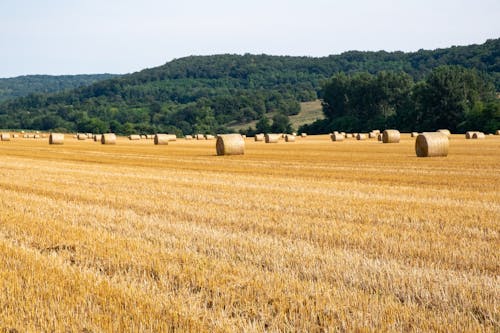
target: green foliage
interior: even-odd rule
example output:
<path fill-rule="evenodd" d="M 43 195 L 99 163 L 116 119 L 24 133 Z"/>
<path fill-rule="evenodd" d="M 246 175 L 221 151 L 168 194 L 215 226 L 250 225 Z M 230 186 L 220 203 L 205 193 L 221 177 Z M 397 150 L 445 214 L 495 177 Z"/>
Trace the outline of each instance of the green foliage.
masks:
<path fill-rule="evenodd" d="M 421 104 L 417 110 L 412 93 L 431 94 L 430 87 L 441 82 L 438 73 L 436 80 L 417 84 L 415 90 L 413 82 L 422 80 L 440 65 L 459 64 L 466 68 L 475 68 L 500 87 L 498 60 L 499 38 L 482 44 L 438 50 L 409 53 L 395 52 L 351 52 L 320 58 L 258 55 L 242 55 L 192 56 L 175 60 L 159 67 L 94 83 L 90 85 L 51 94 L 33 94 L 0 103 L 0 127 L 35 129 L 66 128 L 72 131 L 91 128 L 95 131 L 105 129 L 121 134 L 136 132 L 174 132 L 184 134 L 198 132 L 226 132 L 228 126 L 262 119 L 271 115 L 281 115 L 273 121 L 274 128 L 287 126 L 284 116 L 296 115 L 300 110 L 300 102 L 314 100 L 319 96 L 325 98 L 325 113 L 327 120 L 310 126 L 323 129 L 343 125 L 358 130 L 368 127 L 382 127 L 394 124 L 406 125 L 427 119 L 428 105 Z M 474 100 L 449 118 L 457 128 L 463 125 L 460 119 L 474 114 L 471 108 L 482 96 L 469 95 Z"/>

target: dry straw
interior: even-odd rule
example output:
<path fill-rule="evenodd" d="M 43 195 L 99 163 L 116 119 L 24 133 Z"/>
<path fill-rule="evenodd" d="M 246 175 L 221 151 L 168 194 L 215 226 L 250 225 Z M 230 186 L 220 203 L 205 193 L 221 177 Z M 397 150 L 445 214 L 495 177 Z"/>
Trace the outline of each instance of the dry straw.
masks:
<path fill-rule="evenodd" d="M 168 134 L 156 134 L 154 138 L 154 144 L 157 145 L 168 145 L 169 139 Z"/>
<path fill-rule="evenodd" d="M 1 133 L 0 138 L 1 141 L 10 141 L 11 137 L 12 136 L 8 133 Z"/>
<path fill-rule="evenodd" d="M 58 145 L 64 144 L 64 134 L 58 133 L 50 133 L 49 138 L 49 144 L 60 144 Z"/>
<path fill-rule="evenodd" d="M 101 144 L 109 145 L 114 144 L 116 144 L 116 135 L 113 133 L 104 133 L 106 134 L 102 134 L 101 139 Z"/>
<path fill-rule="evenodd" d="M 258 142 L 266 140 L 265 139 L 265 135 L 261 133 L 262 134 L 256 134 L 254 138 L 254 141 Z"/>
<path fill-rule="evenodd" d="M 281 135 L 279 134 L 271 134 L 267 133 L 266 135 L 265 133 L 265 142 L 268 143 L 278 143 L 279 140 Z"/>
<path fill-rule="evenodd" d="M 366 135 L 361 133 L 357 133 L 356 135 L 356 139 L 359 140 L 366 140 Z"/>
<path fill-rule="evenodd" d="M 344 140 L 344 136 L 340 133 L 336 134 L 334 133 L 330 135 L 332 141 L 342 141 Z"/>
<path fill-rule="evenodd" d="M 185 140 L 192 140 L 193 138 L 193 136 L 191 135 L 186 135 L 185 138 Z"/>
<path fill-rule="evenodd" d="M 385 143 L 399 143 L 400 141 L 400 132 L 397 130 L 384 130 L 382 134 L 382 142 Z"/>
<path fill-rule="evenodd" d="M 451 134 L 451 132 L 447 129 L 438 129 L 440 130 L 436 131 L 444 134 L 449 138 L 450 138 Z"/>
<path fill-rule="evenodd" d="M 102 135 L 100 134 L 95 134 L 93 138 L 95 142 L 100 142 L 102 138 Z"/>
<path fill-rule="evenodd" d="M 139 140 L 141 139 L 140 135 L 134 134 L 128 136 L 129 140 Z"/>
<path fill-rule="evenodd" d="M 285 137 L 285 141 L 288 142 L 295 142 L 296 138 L 296 136 L 292 134 L 286 134 Z"/>
<path fill-rule="evenodd" d="M 222 135 L 217 135 L 216 148 L 217 155 L 243 155 L 244 153 L 245 143 L 243 137 L 239 134 L 226 134 Z"/>
<path fill-rule="evenodd" d="M 448 137 L 445 133 L 437 132 L 432 132 L 430 133 L 423 133 L 418 135 L 415 144 L 415 149 L 417 157 L 428 157 L 447 156 L 449 148 L 449 141 Z"/>
<path fill-rule="evenodd" d="M 377 135 L 381 133 L 380 130 L 372 130 L 371 132 L 376 134 Z"/>
<path fill-rule="evenodd" d="M 473 132 L 472 139 L 485 139 L 486 136 L 485 135 L 483 132 L 475 132 L 474 134 Z"/>
<path fill-rule="evenodd" d="M 80 140 L 86 140 L 87 138 L 87 134 L 80 133 L 78 134 L 77 135 L 77 139 Z"/>
<path fill-rule="evenodd" d="M 379 135 L 377 134 L 379 133 L 372 132 L 368 133 L 368 137 L 371 138 L 375 138 Z"/>
<path fill-rule="evenodd" d="M 197 134 L 196 137 L 197 140 L 205 140 L 205 136 L 202 134 Z"/>

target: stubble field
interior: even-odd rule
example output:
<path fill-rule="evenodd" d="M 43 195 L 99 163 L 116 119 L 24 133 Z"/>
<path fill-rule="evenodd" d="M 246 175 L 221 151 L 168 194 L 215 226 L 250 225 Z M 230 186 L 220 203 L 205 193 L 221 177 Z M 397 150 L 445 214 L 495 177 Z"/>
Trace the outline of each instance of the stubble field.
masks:
<path fill-rule="evenodd" d="M 499 331 L 500 269 L 500 135 L 480 140 L 465 140 L 462 135 L 454 135 L 450 141 L 450 155 L 445 158 L 416 158 L 413 138 L 403 134 L 400 144 L 380 144 L 376 140 L 331 142 L 327 136 L 312 136 L 289 143 L 267 144 L 246 139 L 245 156 L 215 156 L 215 141 L 175 141 L 166 146 L 154 146 L 151 141 L 132 142 L 120 137 L 115 147 L 87 141 L 81 142 L 67 137 L 64 146 L 49 146 L 46 140 L 20 139 L 0 143 L 0 332 L 56 332 L 271 331 L 439 331 Z"/>

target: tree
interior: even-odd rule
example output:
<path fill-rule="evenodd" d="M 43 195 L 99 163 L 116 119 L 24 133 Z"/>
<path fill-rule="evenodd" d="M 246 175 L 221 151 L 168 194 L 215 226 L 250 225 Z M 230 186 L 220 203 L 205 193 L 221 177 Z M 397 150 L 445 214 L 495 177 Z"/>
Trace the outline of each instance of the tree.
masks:
<path fill-rule="evenodd" d="M 269 118 L 265 117 L 267 116 L 262 116 L 256 124 L 256 132 L 259 133 L 267 133 L 271 132 L 271 124 Z"/>
<path fill-rule="evenodd" d="M 273 118 L 273 123 L 271 127 L 271 131 L 277 133 L 289 133 L 293 132 L 290 121 L 288 116 L 281 114 L 276 114 Z"/>

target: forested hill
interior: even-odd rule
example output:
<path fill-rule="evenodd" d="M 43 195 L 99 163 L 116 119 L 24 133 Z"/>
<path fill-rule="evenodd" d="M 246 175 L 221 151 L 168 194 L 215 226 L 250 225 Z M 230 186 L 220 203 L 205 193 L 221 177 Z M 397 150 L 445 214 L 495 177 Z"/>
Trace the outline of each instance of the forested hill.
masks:
<path fill-rule="evenodd" d="M 495 84 L 498 91 L 500 86 L 500 39 L 494 39 L 483 44 L 409 53 L 397 52 L 363 52 L 353 51 L 321 58 L 259 55 L 234 55 L 192 56 L 174 60 L 162 66 L 96 83 L 69 91 L 53 94 L 34 94 L 0 104 L 0 128 L 28 128 L 94 132 L 112 131 L 124 134 L 135 132 L 173 132 L 185 134 L 195 132 L 223 132 L 229 124 L 248 122 L 259 119 L 268 114 L 285 116 L 295 114 L 299 111 L 299 102 L 317 99 L 323 81 L 338 72 L 352 73 L 365 71 L 373 74 L 382 71 L 406 72 L 415 80 L 421 80 L 439 65 L 458 65 L 484 72 Z"/>
<path fill-rule="evenodd" d="M 10 78 L 0 78 L 0 102 L 10 99 L 26 96 L 32 93 L 40 93 L 44 94 L 49 93 L 54 93 L 83 86 L 90 85 L 96 82 L 112 78 L 118 76 L 113 74 L 85 74 L 83 75 L 61 75 L 57 76 L 49 75 L 29 75 Z"/>

